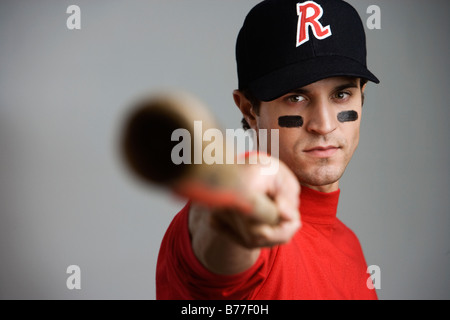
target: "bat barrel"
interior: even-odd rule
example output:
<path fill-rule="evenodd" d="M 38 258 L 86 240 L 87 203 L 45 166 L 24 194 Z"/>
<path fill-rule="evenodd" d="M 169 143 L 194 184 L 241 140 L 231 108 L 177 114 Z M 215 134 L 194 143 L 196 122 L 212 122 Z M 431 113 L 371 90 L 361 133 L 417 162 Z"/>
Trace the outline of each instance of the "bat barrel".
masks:
<path fill-rule="evenodd" d="M 189 94 L 182 92 L 171 92 L 168 93 L 150 96 L 140 100 L 133 106 L 132 111 L 125 122 L 121 144 L 125 161 L 135 174 L 145 181 L 159 184 L 172 185 L 193 175 L 193 159 L 188 163 L 181 163 L 175 164 L 172 158 L 172 150 L 180 141 L 172 138 L 173 132 L 178 129 L 186 129 L 191 138 L 191 159 L 193 155 L 194 121 L 202 121 L 203 129 L 214 125 L 211 117 L 202 103 Z"/>

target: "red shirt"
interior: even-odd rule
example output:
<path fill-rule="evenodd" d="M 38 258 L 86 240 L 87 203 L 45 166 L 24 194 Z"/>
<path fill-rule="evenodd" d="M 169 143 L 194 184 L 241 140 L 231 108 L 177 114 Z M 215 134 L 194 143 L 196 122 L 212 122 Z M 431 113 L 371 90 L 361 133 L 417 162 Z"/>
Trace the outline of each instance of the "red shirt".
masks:
<path fill-rule="evenodd" d="M 206 269 L 198 260 L 193 253 L 188 227 L 189 203 L 176 215 L 163 238 L 158 259 L 156 274 L 156 299 L 280 299 L 284 300 L 297 299 L 377 299 L 376 290 L 368 288 L 366 284 L 369 276 L 361 247 L 355 234 L 336 217 L 337 208 L 340 190 L 326 194 L 302 186 L 300 201 L 300 211 L 302 226 L 289 243 L 271 248 L 263 248 L 257 262 L 248 270 L 236 275 L 217 275 Z"/>

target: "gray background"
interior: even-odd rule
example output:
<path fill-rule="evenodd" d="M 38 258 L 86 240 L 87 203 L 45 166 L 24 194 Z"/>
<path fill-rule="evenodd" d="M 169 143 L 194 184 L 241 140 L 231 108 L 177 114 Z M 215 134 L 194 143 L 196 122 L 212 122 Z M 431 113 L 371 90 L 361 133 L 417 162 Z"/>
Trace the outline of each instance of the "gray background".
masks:
<path fill-rule="evenodd" d="M 183 88 L 197 95 L 210 106 L 224 128 L 238 128 L 241 117 L 232 100 L 232 90 L 237 86 L 234 56 L 235 38 L 246 14 L 258 0 L 70 1 L 0 1 L 0 299 L 155 299 L 155 267 L 160 242 L 169 223 L 185 202 L 161 190 L 136 184 L 124 168 L 117 152 L 117 139 L 121 122 L 131 99 L 147 90 L 169 87 Z M 372 3 L 381 7 L 381 30 L 367 30 L 369 67 L 382 81 L 380 85 L 369 85 L 363 115 L 360 145 L 341 183 L 341 196 L 338 215 L 359 237 L 369 265 L 374 264 L 381 267 L 381 288 L 378 293 L 380 299 L 450 299 L 449 143 L 448 63 L 449 51 L 449 1 L 423 1 L 351 0 L 365 22 L 369 16 L 365 11 Z M 66 28 L 66 9 L 72 3 L 81 7 L 81 30 L 71 31 Z M 68 290 L 66 269 L 71 263 L 81 267 L 81 290 Z"/>

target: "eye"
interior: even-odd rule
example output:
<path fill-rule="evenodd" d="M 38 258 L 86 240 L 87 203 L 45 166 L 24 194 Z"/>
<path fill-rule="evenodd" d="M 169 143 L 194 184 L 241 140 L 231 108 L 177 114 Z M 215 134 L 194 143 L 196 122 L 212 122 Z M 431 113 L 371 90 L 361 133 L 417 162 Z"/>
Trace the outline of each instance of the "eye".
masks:
<path fill-rule="evenodd" d="M 335 94 L 335 98 L 339 100 L 344 100 L 350 97 L 352 95 L 348 92 L 342 91 L 340 91 Z"/>
<path fill-rule="evenodd" d="M 305 99 L 303 96 L 299 95 L 293 95 L 288 97 L 288 101 L 292 103 L 298 103 L 306 100 Z"/>

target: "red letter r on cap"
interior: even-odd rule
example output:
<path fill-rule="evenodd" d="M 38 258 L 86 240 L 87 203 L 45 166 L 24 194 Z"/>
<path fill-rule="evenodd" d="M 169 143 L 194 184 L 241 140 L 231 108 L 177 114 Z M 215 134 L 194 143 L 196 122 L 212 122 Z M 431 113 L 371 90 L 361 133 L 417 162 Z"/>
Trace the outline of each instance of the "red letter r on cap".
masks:
<path fill-rule="evenodd" d="M 309 40 L 309 36 L 308 27 L 311 27 L 314 35 L 317 39 L 321 40 L 329 37 L 332 33 L 329 25 L 324 28 L 318 20 L 323 16 L 323 11 L 322 7 L 318 4 L 312 1 L 307 1 L 302 3 L 297 3 L 297 13 L 299 17 L 298 21 L 297 34 L 297 47 L 301 45 Z"/>

